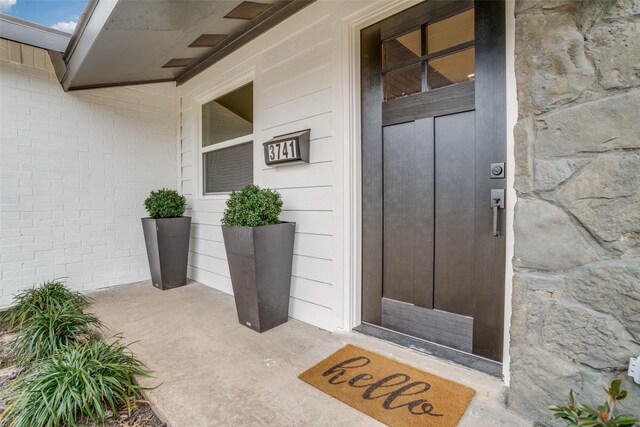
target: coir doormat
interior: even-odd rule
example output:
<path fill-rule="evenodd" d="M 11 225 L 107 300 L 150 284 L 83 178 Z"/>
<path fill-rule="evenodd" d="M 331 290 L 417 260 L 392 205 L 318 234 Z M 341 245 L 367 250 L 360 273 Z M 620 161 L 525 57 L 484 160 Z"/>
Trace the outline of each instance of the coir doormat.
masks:
<path fill-rule="evenodd" d="M 300 375 L 300 379 L 364 413 L 390 426 L 436 426 L 441 427 L 456 426 L 475 393 L 473 389 L 432 374 L 427 373 L 388 358 L 352 345 L 346 346 Z"/>

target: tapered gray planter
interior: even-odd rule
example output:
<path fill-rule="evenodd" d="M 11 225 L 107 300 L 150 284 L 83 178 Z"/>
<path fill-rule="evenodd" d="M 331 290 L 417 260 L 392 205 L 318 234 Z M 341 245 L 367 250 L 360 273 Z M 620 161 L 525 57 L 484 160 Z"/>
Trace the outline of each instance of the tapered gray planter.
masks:
<path fill-rule="evenodd" d="M 222 227 L 223 234 L 239 321 L 242 324 L 258 332 L 263 332 L 288 321 L 288 315 L 295 223 L 284 222 L 279 224 L 257 227 Z"/>
<path fill-rule="evenodd" d="M 183 216 L 172 218 L 142 218 L 142 223 L 150 269 L 153 286 L 164 290 L 186 285 L 191 218 Z"/>

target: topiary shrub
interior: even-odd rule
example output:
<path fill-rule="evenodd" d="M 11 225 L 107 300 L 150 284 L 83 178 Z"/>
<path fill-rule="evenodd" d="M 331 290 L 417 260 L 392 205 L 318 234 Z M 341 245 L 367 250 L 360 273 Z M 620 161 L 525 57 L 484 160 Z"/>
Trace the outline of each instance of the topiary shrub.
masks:
<path fill-rule="evenodd" d="M 80 310 L 86 307 L 92 299 L 78 292 L 74 292 L 65 287 L 61 281 L 55 280 L 43 282 L 37 287 L 20 292 L 13 297 L 13 306 L 1 315 L 0 321 L 4 324 L 11 330 L 20 329 L 24 322 L 32 318 L 37 312 L 46 311 L 52 311 L 66 304 L 70 304 L 75 306 Z"/>
<path fill-rule="evenodd" d="M 152 191 L 145 201 L 144 205 L 148 213 L 151 218 L 166 218 L 179 217 L 183 215 L 186 209 L 186 200 L 184 196 L 180 195 L 177 191 L 164 188 L 163 189 Z"/>
<path fill-rule="evenodd" d="M 281 223 L 279 217 L 282 210 L 283 203 L 280 194 L 275 191 L 268 189 L 262 189 L 255 185 L 248 185 L 241 190 L 236 192 L 232 192 L 226 203 L 226 209 L 221 223 L 226 226 L 239 226 L 256 227 Z"/>
<path fill-rule="evenodd" d="M 142 363 L 123 345 L 116 341 L 109 343 L 99 340 L 91 340 L 84 343 L 75 343 L 64 348 L 33 366 L 10 385 L 6 393 L 7 408 L 0 416 L 0 426 L 22 427 L 43 426 L 77 426 L 79 420 L 83 426 L 88 420 L 98 425 L 105 425 L 106 408 L 110 409 L 117 418 L 119 410 L 125 407 L 129 412 L 132 404 L 145 388 L 135 384 L 133 376 L 151 377 L 150 373 Z"/>

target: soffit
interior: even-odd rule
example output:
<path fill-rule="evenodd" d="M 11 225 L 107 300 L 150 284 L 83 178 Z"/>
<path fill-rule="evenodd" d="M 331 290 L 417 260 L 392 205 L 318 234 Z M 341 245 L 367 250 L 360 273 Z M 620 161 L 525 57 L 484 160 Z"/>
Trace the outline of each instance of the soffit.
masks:
<path fill-rule="evenodd" d="M 255 2 L 236 0 L 158 0 L 150 1 L 128 0 L 106 3 L 101 0 L 93 5 L 94 9 L 85 14 L 85 25 L 79 25 L 81 33 L 75 35 L 64 57 L 67 69 L 61 80 L 65 89 L 74 89 L 159 81 L 176 81 L 182 83 L 252 39 L 312 2 L 312 0 L 262 0 Z M 215 46 L 191 47 L 202 35 L 209 35 L 199 42 L 219 42 Z"/>

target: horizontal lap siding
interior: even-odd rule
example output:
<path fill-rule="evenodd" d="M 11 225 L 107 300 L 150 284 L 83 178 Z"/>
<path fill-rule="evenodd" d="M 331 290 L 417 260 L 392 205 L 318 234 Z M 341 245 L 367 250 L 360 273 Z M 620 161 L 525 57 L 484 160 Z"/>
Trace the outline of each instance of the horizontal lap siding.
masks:
<path fill-rule="evenodd" d="M 300 16 L 301 25 L 289 22 L 283 24 L 294 30 L 287 36 L 277 38 L 277 42 L 271 43 L 261 37 L 220 62 L 204 73 L 208 78 L 196 78 L 179 88 L 182 92 L 181 184 L 188 201 L 189 213 L 193 218 L 189 263 L 189 275 L 193 279 L 226 292 L 232 292 L 221 229 L 221 219 L 225 206 L 224 198 L 198 198 L 198 150 L 199 138 L 196 134 L 199 106 L 193 99 L 252 67 L 255 69 L 254 88 L 254 182 L 258 185 L 279 190 L 284 202 L 281 220 L 296 222 L 290 305 L 290 316 L 326 329 L 334 329 L 333 307 L 334 283 L 334 187 L 334 154 L 338 143 L 332 131 L 335 118 L 332 109 L 334 90 L 332 86 L 332 25 L 330 16 L 319 17 Z M 262 143 L 274 136 L 296 131 L 311 128 L 310 163 L 269 168 L 265 165 L 262 155 Z M 330 9 L 332 5 L 326 4 L 319 9 Z"/>

